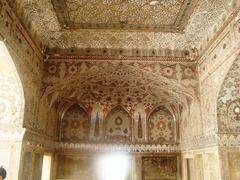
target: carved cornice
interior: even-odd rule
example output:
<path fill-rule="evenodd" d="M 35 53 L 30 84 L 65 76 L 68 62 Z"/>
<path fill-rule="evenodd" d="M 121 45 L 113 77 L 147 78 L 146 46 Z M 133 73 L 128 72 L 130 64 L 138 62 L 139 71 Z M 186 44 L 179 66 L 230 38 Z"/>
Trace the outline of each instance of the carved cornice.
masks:
<path fill-rule="evenodd" d="M 185 58 L 173 57 L 136 57 L 118 56 L 77 56 L 65 55 L 63 56 L 52 56 L 48 59 L 55 60 L 67 59 L 80 60 L 97 61 L 122 61 L 129 62 L 133 61 L 142 62 L 172 62 L 185 63 L 190 61 Z"/>
<path fill-rule="evenodd" d="M 206 136 L 194 136 L 191 140 L 187 141 L 183 141 L 181 145 L 175 144 L 151 145 L 153 144 L 101 144 L 79 143 L 55 142 L 52 139 L 44 137 L 42 135 L 32 132 L 27 131 L 24 137 L 24 144 L 28 146 L 32 146 L 42 148 L 54 149 L 58 151 L 64 150 L 68 151 L 87 152 L 105 152 L 112 151 L 140 153 L 144 152 L 149 153 L 167 153 L 178 152 L 187 150 L 191 150 L 204 148 L 216 146 L 223 147 L 240 147 L 240 134 L 214 134 Z M 0 131 L 0 141 L 22 141 L 23 133 L 4 131 Z"/>
<path fill-rule="evenodd" d="M 231 133 L 227 134 L 220 134 L 216 135 L 218 136 L 218 143 L 220 147 L 234 147 L 238 146 L 239 148 L 240 144 L 240 133 L 234 134 Z"/>
<path fill-rule="evenodd" d="M 183 141 L 181 145 L 181 150 L 187 150 L 196 149 L 205 148 L 213 146 L 226 147 L 239 147 L 240 145 L 240 133 L 227 133 L 229 134 L 223 133 L 217 133 L 219 134 L 214 134 L 206 136 L 196 136 L 191 139 L 192 140 L 187 141 Z"/>
<path fill-rule="evenodd" d="M 219 25 L 219 29 L 215 32 L 211 34 L 209 35 L 211 36 L 206 36 L 205 41 L 206 42 L 202 44 L 202 48 L 200 48 L 198 58 L 195 60 L 197 61 L 201 64 L 204 60 L 205 58 L 203 57 L 214 51 L 218 46 L 222 40 L 224 36 L 228 33 L 232 34 L 235 33 L 232 27 L 233 26 L 239 21 L 240 15 L 240 8 L 239 8 L 233 12 L 228 18 L 226 21 L 222 21 Z M 238 42 L 236 38 L 236 42 Z"/>
<path fill-rule="evenodd" d="M 7 46 L 10 53 L 14 61 L 16 66 L 20 66 L 17 68 L 22 70 L 18 73 L 20 73 L 26 69 L 29 69 L 35 75 L 32 77 L 40 77 L 43 57 L 43 51 L 38 47 L 36 43 L 21 23 L 18 18 L 5 0 L 3 0 L 2 3 L 2 8 L 0 8 L 0 36 L 6 46 Z M 29 68 L 24 68 L 26 66 Z"/>
<path fill-rule="evenodd" d="M 2 15 L 5 20 L 5 27 L 7 23 L 8 24 L 9 24 L 6 29 L 9 27 L 11 27 L 11 28 L 10 32 L 6 32 L 10 35 L 17 35 L 16 31 L 19 31 L 20 35 L 21 33 L 21 37 L 15 37 L 13 38 L 17 38 L 19 41 L 20 43 L 21 39 L 20 38 L 22 37 L 26 42 L 30 48 L 34 51 L 37 57 L 41 60 L 44 58 L 42 58 L 43 54 L 43 47 L 40 47 L 39 43 L 38 45 L 37 43 L 32 36 L 28 31 L 16 14 L 16 12 L 12 10 L 7 1 L 3 0 L 2 7 L 2 9 L 0 7 L 0 14 L 2 10 L 2 12 Z M 7 34 L 5 37 L 5 33 L 3 34 L 2 35 L 0 30 L 0 34 L 3 40 L 8 39 Z M 4 24 L 2 24 L 2 27 L 4 27 Z M 9 19 L 10 21 L 10 22 L 8 21 Z M 14 32 L 15 30 L 15 34 Z"/>
<path fill-rule="evenodd" d="M 54 48 L 50 49 L 47 49 L 45 53 L 46 53 L 45 60 L 52 59 L 50 60 L 72 59 L 80 60 L 99 61 L 151 61 L 184 62 L 195 62 L 195 61 L 197 57 L 197 51 L 195 50 L 182 50 L 160 49 L 109 49 L 105 48 L 101 49 L 88 48 L 82 49 L 78 49 L 74 48 L 70 49 L 63 49 Z"/>
<path fill-rule="evenodd" d="M 24 144 L 28 146 L 32 146 L 41 148 L 54 149 L 55 145 L 54 144 L 54 140 L 50 138 L 52 137 L 45 136 L 41 134 L 37 133 L 36 132 L 27 130 L 24 136 L 23 140 Z"/>
<path fill-rule="evenodd" d="M 55 145 L 56 150 L 69 150 L 74 151 L 93 152 L 102 152 L 111 151 L 130 152 L 167 152 L 165 153 L 174 152 L 179 152 L 180 150 L 178 145 L 148 145 L 140 144 L 136 145 L 118 144 L 86 144 L 70 143 L 56 142 Z"/>
<path fill-rule="evenodd" d="M 217 135 L 215 134 L 211 134 L 209 135 L 203 135 L 195 136 L 192 138 L 185 141 L 185 140 L 182 141 L 181 146 L 181 150 L 187 150 L 203 148 L 214 146 L 216 146 L 218 143 L 217 139 Z"/>

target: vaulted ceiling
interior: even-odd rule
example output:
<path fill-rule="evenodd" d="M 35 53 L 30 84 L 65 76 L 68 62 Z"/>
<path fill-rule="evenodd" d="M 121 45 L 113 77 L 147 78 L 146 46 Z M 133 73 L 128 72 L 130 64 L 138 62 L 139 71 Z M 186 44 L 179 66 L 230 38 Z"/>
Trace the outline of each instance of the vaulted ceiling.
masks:
<path fill-rule="evenodd" d="M 221 21 L 222 17 L 228 14 L 229 1 L 225 0 L 132 0 L 130 1 L 122 0 L 33 0 L 13 0 L 9 2 L 15 10 L 27 28 L 31 33 L 41 44 L 51 48 L 56 47 L 61 49 L 70 48 L 110 48 L 117 49 L 121 48 L 126 49 L 138 48 L 153 49 L 165 48 L 176 49 L 185 49 L 191 47 L 195 47 L 199 48 L 203 39 L 215 25 Z"/>
<path fill-rule="evenodd" d="M 33 38 L 40 46 L 45 54 L 44 79 L 43 95 L 51 105 L 64 101 L 78 103 L 91 108 L 97 101 L 106 108 L 110 109 L 119 104 L 130 110 L 135 108 L 138 104 L 142 104 L 145 109 L 152 109 L 161 104 L 187 104 L 190 99 L 197 98 L 197 70 L 195 64 L 190 62 L 196 58 L 197 50 L 208 33 L 212 31 L 213 27 L 224 19 L 222 18 L 229 15 L 229 1 L 223 0 L 108 0 L 7 0 Z M 149 61 L 148 57 L 154 58 Z"/>
<path fill-rule="evenodd" d="M 107 62 L 92 62 L 86 61 L 84 62 L 65 60 L 58 61 L 54 60 L 46 62 L 45 71 L 45 75 L 44 79 L 45 89 L 44 95 L 49 99 L 49 104 L 53 104 L 63 99 L 84 105 L 87 108 L 91 108 L 97 101 L 105 108 L 110 109 L 119 104 L 121 104 L 129 110 L 136 108 L 138 104 L 142 104 L 147 109 L 151 110 L 162 104 L 180 104 L 185 105 L 190 100 L 196 97 L 196 88 L 198 83 L 195 65 L 189 64 L 160 64 L 157 62 Z"/>

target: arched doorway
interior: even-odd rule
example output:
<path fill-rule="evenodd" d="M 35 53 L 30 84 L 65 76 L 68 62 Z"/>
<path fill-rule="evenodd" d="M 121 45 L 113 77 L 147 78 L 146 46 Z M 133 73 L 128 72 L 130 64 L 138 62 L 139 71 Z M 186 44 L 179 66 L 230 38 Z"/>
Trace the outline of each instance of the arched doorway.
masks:
<path fill-rule="evenodd" d="M 4 166 L 8 173 L 7 178 L 13 180 L 17 179 L 18 175 L 18 171 L 20 162 L 21 148 L 22 140 L 24 133 L 23 123 L 24 109 L 24 105 L 25 103 L 23 90 L 21 82 L 14 64 L 12 59 L 4 43 L 5 42 L 0 41 L 0 166 Z"/>

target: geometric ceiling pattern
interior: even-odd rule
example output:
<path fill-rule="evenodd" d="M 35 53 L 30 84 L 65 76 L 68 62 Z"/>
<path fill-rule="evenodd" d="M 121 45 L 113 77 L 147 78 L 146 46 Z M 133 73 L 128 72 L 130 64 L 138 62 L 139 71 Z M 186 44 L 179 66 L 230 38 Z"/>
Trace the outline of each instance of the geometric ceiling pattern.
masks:
<path fill-rule="evenodd" d="M 93 1 L 63 0 L 59 1 L 53 0 L 15 0 L 13 1 L 7 0 L 38 44 L 52 48 L 56 47 L 61 49 L 70 48 L 94 48 L 131 49 L 135 48 L 144 49 L 179 49 L 183 50 L 192 47 L 199 48 L 207 34 L 214 28 L 214 25 L 221 22 L 223 16 L 228 16 L 229 3 L 225 0 L 198 0 L 197 2 L 188 0 L 154 1 L 127 1 L 123 0 L 111 1 L 103 0 Z M 179 33 L 175 30 L 179 26 Z M 95 15 L 99 13 L 99 17 Z M 98 12 L 107 10 L 105 12 Z M 116 29 L 114 26 L 116 23 Z"/>
<path fill-rule="evenodd" d="M 179 32 L 183 32 L 192 12 L 197 0 L 172 0 L 168 1 L 162 0 L 158 1 L 146 0 L 138 1 L 114 0 L 116 1 L 108 0 L 92 0 L 88 1 L 76 0 L 52 0 L 53 6 L 56 12 L 56 14 L 60 23 L 63 28 L 76 29 L 104 29 L 127 30 L 145 30 L 158 31 Z"/>
<path fill-rule="evenodd" d="M 50 104 L 54 104 L 57 102 L 64 100 L 80 104 L 87 108 L 93 107 L 96 102 L 99 102 L 103 108 L 110 109 L 117 105 L 123 105 L 127 110 L 135 109 L 138 104 L 143 104 L 146 109 L 152 109 L 160 104 L 184 104 L 187 99 L 191 99 L 196 97 L 196 89 L 197 84 L 196 67 L 192 64 L 178 64 L 180 63 L 163 64 L 155 62 L 125 62 L 123 63 L 118 61 L 114 62 L 100 61 L 79 61 L 63 60 L 59 61 L 54 60 L 45 62 L 44 95 L 48 100 Z"/>

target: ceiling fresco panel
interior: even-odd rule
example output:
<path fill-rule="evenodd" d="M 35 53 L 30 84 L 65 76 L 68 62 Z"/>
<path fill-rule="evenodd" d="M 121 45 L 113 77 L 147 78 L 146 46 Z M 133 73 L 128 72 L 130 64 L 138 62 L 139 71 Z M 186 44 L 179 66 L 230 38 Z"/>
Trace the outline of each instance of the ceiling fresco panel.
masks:
<path fill-rule="evenodd" d="M 180 0 L 162 1 L 141 0 L 143 1 L 136 0 L 132 0 L 128 1 L 124 0 L 97 0 L 99 1 L 93 0 L 80 0 L 52 0 L 53 5 L 59 21 L 63 28 L 78 29 L 103 29 L 138 30 L 164 31 L 175 32 L 181 32 L 183 31 L 192 12 L 197 0 Z"/>
<path fill-rule="evenodd" d="M 103 0 L 93 1 L 63 0 L 59 1 L 53 0 L 8 0 L 8 2 L 35 40 L 44 47 L 65 49 L 70 48 L 80 48 L 133 49 L 166 49 L 166 48 L 183 50 L 193 48 L 200 48 L 209 32 L 218 24 L 223 21 L 223 17 L 228 15 L 228 10 L 229 6 L 226 0 L 210 0 L 206 1 L 196 0 L 158 0 L 154 1 L 146 0 L 141 1 L 135 0 L 128 1 L 124 0 L 111 1 Z M 149 5 L 155 2 L 155 5 Z"/>
<path fill-rule="evenodd" d="M 122 63 L 122 62 L 74 61 L 53 61 L 55 60 L 46 62 L 45 70 L 44 87 L 45 85 L 44 96 L 59 99 L 63 98 L 70 99 L 80 102 L 86 107 L 93 107 L 94 102 L 100 102 L 105 108 L 110 109 L 116 105 L 121 104 L 128 109 L 134 108 L 138 103 L 142 103 L 146 108 L 149 107 L 151 109 L 160 103 L 183 102 L 184 97 L 190 98 L 195 96 L 195 87 L 197 83 L 195 65 L 185 64 L 164 64 L 153 62 L 137 62 L 139 63 L 130 62 Z"/>

